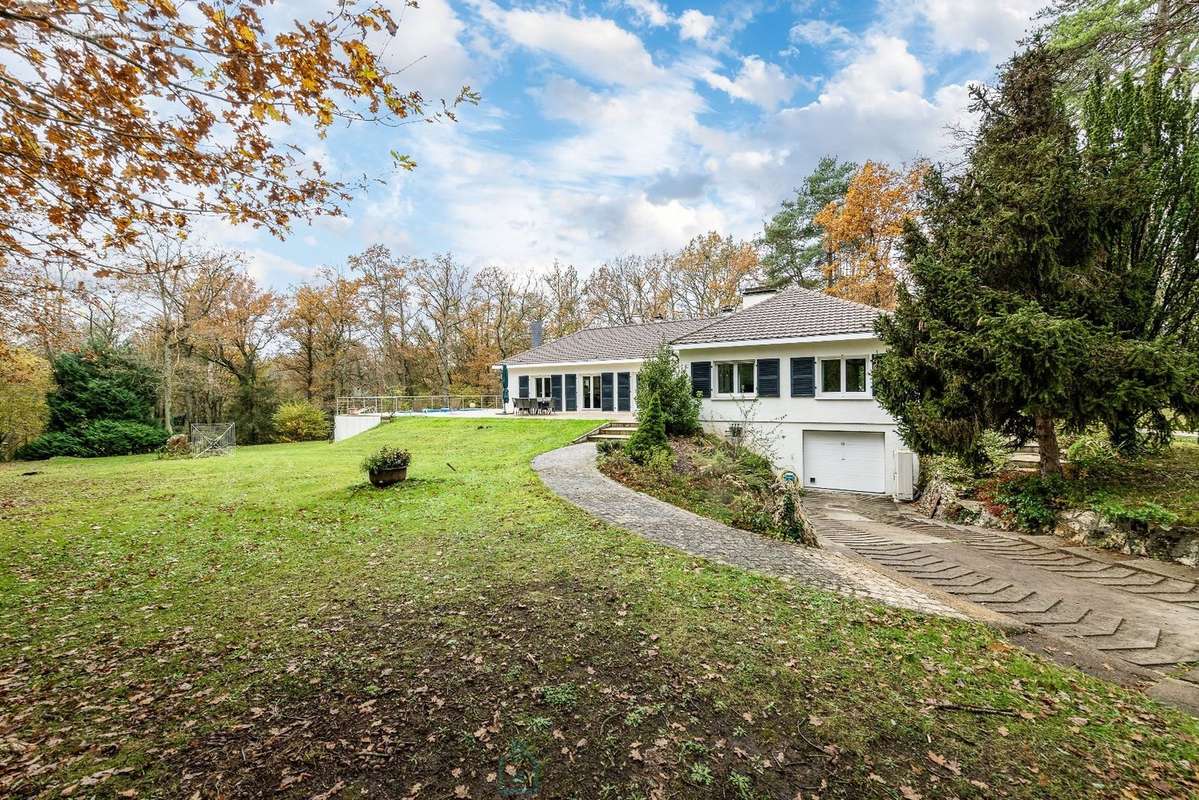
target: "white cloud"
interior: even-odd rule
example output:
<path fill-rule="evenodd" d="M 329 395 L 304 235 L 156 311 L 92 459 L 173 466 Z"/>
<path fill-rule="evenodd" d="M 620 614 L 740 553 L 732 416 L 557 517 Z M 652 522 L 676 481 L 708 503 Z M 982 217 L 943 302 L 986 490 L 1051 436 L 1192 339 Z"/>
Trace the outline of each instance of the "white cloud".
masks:
<path fill-rule="evenodd" d="M 967 122 L 967 87 L 963 84 L 950 84 L 938 88 L 929 98 L 925 96 L 926 67 L 909 51 L 907 42 L 897 37 L 878 34 L 867 36 L 865 48 L 826 82 L 818 98 L 805 106 L 780 111 L 772 136 L 781 141 L 795 142 L 797 154 L 811 162 L 826 152 L 857 160 L 872 158 L 899 164 L 919 156 L 934 158 L 945 156 L 950 143 L 945 128 Z"/>
<path fill-rule="evenodd" d="M 705 41 L 715 25 L 715 18 L 695 9 L 690 9 L 683 12 L 678 20 L 680 38 L 685 41 L 689 40 L 701 43 Z"/>
<path fill-rule="evenodd" d="M 945 126 L 966 119 L 966 87 L 963 83 L 933 84 L 946 49 L 925 53 L 909 44 L 935 28 L 935 0 L 923 0 L 927 18 L 909 10 L 903 19 L 880 16 L 860 35 L 819 19 L 802 22 L 791 31 L 791 43 L 826 47 L 837 55 L 814 100 L 786 108 L 803 79 L 761 53 L 735 52 L 725 38 L 735 22 L 690 9 L 663 25 L 676 25 L 679 38 L 704 48 L 650 50 L 665 31 L 645 40 L 609 19 L 578 12 L 572 17 L 565 3 L 510 10 L 487 0 L 468 0 L 467 29 L 450 19 L 451 40 L 464 42 L 461 71 L 513 81 L 500 89 L 526 86 L 527 96 L 482 88 L 486 102 L 457 125 L 406 126 L 388 134 L 383 146 L 412 154 L 420 166 L 414 173 L 397 173 L 353 209 L 352 229 L 314 227 L 296 234 L 313 234 L 324 245 L 310 257 L 334 261 L 377 240 L 413 256 L 451 250 L 469 265 L 495 264 L 513 269 L 542 268 L 556 258 L 575 263 L 584 272 L 613 254 L 681 247 L 692 235 L 712 229 L 742 237 L 751 236 L 823 154 L 900 163 L 919 155 L 935 158 L 946 154 Z M 273 264 L 255 255 L 255 271 L 280 285 L 309 268 L 286 260 Z M 746 103 L 719 115 L 708 115 L 708 86 Z M 334 131 L 328 149 L 347 160 L 359 142 Z M 949 46 L 970 50 L 977 39 L 963 20 L 960 35 L 948 37 Z M 657 3 L 628 5 L 642 10 L 643 25 L 655 25 Z M 520 48 L 537 56 L 531 69 L 512 57 Z M 307 251 L 289 248 L 280 252 L 304 263 Z M 271 248 L 260 239 L 242 246 Z"/>
<path fill-rule="evenodd" d="M 465 26 L 446 0 L 422 0 L 418 8 L 405 8 L 395 37 L 380 39 L 387 66 L 404 70 L 398 80 L 404 85 L 419 89 L 425 97 L 432 99 L 452 99 L 463 85 L 477 82 L 479 69 L 461 41 Z"/>
<path fill-rule="evenodd" d="M 997 53 L 1007 53 L 1032 24 L 1031 19 L 1045 4 L 1043 0 L 921 0 L 917 8 L 931 26 L 936 45 L 950 52 L 969 51 Z"/>
<path fill-rule="evenodd" d="M 639 38 L 610 20 L 597 17 L 573 17 L 561 11 L 503 10 L 489 4 L 480 8 L 484 18 L 501 28 L 517 44 L 552 55 L 598 81 L 620 85 L 646 84 L 662 75 Z"/>
<path fill-rule="evenodd" d="M 620 91 L 594 92 L 571 80 L 557 79 L 550 82 L 540 96 L 544 113 L 549 117 L 574 123 L 580 132 L 551 144 L 547 151 L 551 161 L 546 166 L 564 179 L 593 173 L 598 176 L 649 176 L 686 159 L 696 148 L 693 138 L 699 127 L 696 117 L 707 107 L 688 82 L 676 80 Z"/>
<path fill-rule="evenodd" d="M 790 29 L 789 38 L 794 43 L 805 43 L 819 46 L 851 44 L 856 38 L 849 30 L 840 25 L 822 20 L 809 20 L 795 25 Z"/>
<path fill-rule="evenodd" d="M 271 251 L 260 248 L 243 249 L 247 271 L 259 284 L 277 288 L 313 279 L 319 269 L 320 264 L 306 265 L 300 264 Z"/>
<path fill-rule="evenodd" d="M 786 74 L 778 65 L 764 61 L 756 56 L 749 56 L 742 59 L 740 70 L 734 80 L 709 70 L 703 77 L 707 83 L 713 87 L 721 90 L 733 97 L 747 101 L 768 110 L 776 108 L 791 98 L 795 91 L 802 82 L 800 78 Z"/>
<path fill-rule="evenodd" d="M 897 101 L 919 100 L 922 93 L 926 69 L 922 62 L 909 51 L 907 42 L 899 37 L 875 34 L 867 37 L 865 49 L 829 81 L 818 102 L 828 104 L 851 103 L 867 109 L 879 103 L 888 104 Z"/>
<path fill-rule="evenodd" d="M 624 0 L 624 4 L 630 8 L 641 23 L 657 27 L 664 26 L 671 21 L 670 16 L 658 0 Z"/>

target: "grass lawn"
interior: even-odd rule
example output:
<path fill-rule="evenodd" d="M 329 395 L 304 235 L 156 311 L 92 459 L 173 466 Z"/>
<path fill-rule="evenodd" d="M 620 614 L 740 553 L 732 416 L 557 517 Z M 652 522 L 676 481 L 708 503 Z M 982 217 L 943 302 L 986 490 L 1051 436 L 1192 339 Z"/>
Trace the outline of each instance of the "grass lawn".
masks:
<path fill-rule="evenodd" d="M 979 625 L 920 616 L 791 586 L 666 550 L 594 520 L 547 493 L 528 465 L 532 456 L 570 441 L 593 424 L 585 421 L 402 419 L 338 445 L 317 443 L 240 448 L 233 457 L 175 461 L 135 457 L 0 465 L 0 796 L 483 798 L 534 783 L 543 798 L 682 798 L 1185 797 L 1199 792 L 1199 724 L 1136 695 L 1028 655 Z M 382 492 L 365 485 L 357 463 L 381 443 L 402 444 L 414 453 L 409 482 Z"/>
<path fill-rule="evenodd" d="M 1127 463 L 1115 464 L 1110 471 L 1080 482 L 1079 494 L 1083 499 L 1098 494 L 1111 496 L 1129 504 L 1153 502 L 1177 514 L 1179 525 L 1199 526 L 1199 446 L 1194 441 L 1176 438 L 1170 447 L 1157 454 L 1148 455 Z"/>

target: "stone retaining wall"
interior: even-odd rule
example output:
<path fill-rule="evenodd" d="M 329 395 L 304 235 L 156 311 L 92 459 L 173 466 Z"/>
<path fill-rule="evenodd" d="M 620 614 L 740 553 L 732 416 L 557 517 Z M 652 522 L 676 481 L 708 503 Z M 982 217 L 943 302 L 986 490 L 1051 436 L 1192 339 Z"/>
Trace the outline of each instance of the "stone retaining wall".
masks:
<path fill-rule="evenodd" d="M 1162 526 L 1111 520 L 1094 511 L 1082 509 L 1070 509 L 1059 514 L 1054 532 L 1070 544 L 1100 547 L 1134 555 L 1181 563 L 1190 566 L 1199 566 L 1199 528 L 1180 526 Z M 990 513 L 982 502 L 960 498 L 952 485 L 941 481 L 931 481 L 911 506 L 924 515 L 952 522 L 1013 531 L 1014 526 Z"/>

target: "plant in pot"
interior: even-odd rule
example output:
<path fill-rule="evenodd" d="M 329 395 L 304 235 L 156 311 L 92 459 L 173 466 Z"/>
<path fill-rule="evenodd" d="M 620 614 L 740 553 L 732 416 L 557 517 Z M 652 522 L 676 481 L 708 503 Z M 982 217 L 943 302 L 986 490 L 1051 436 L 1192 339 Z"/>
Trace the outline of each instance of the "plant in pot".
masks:
<path fill-rule="evenodd" d="M 381 488 L 406 480 L 407 472 L 411 457 L 409 451 L 394 447 L 384 446 L 365 459 L 362 466 L 368 472 L 370 483 L 375 486 Z"/>

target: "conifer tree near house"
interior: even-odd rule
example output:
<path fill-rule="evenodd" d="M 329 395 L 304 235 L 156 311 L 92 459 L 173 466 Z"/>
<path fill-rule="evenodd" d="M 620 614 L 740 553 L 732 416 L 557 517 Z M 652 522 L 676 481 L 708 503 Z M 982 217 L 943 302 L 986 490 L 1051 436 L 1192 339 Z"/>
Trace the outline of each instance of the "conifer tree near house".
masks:
<path fill-rule="evenodd" d="M 639 412 L 637 429 L 626 444 L 626 450 L 630 459 L 637 463 L 646 463 L 655 452 L 668 447 L 665 418 L 660 400 L 657 394 L 651 394 L 646 404 Z"/>
<path fill-rule="evenodd" d="M 1056 426 L 1078 430 L 1140 409 L 1136 425 L 1149 425 L 1168 437 L 1172 419 L 1167 409 L 1185 419 L 1199 419 L 1199 358 L 1173 335 L 1143 336 L 1118 325 L 1126 302 L 1108 274 L 1103 207 L 1082 156 L 1079 137 L 1057 93 L 1053 61 L 1036 46 L 1006 64 L 998 89 L 976 89 L 974 106 L 982 120 L 961 175 L 931 171 L 922 197 L 922 228 L 909 224 L 905 240 L 911 291 L 901 288 L 896 314 L 879 321 L 879 332 L 889 350 L 876 360 L 876 397 L 897 418 L 903 438 L 918 451 L 977 455 L 982 434 L 992 428 L 1018 442 L 1037 437 L 1042 475 L 1061 474 Z"/>

